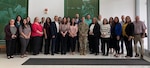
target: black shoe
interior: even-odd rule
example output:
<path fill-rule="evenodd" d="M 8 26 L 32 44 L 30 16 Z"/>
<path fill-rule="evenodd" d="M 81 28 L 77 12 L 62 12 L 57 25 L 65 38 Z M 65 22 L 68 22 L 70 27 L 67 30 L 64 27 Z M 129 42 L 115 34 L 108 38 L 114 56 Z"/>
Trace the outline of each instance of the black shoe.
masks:
<path fill-rule="evenodd" d="M 135 57 L 139 57 L 139 54 L 136 54 Z"/>
<path fill-rule="evenodd" d="M 94 52 L 90 52 L 90 54 L 94 54 Z"/>
<path fill-rule="evenodd" d="M 50 54 L 53 55 L 54 55 L 54 53 Z"/>
<path fill-rule="evenodd" d="M 10 58 L 15 58 L 12 56 L 10 56 Z"/>
<path fill-rule="evenodd" d="M 98 55 L 98 53 L 95 53 L 95 55 Z"/>
<path fill-rule="evenodd" d="M 10 59 L 10 56 L 7 56 L 7 59 Z"/>
<path fill-rule="evenodd" d="M 141 55 L 140 58 L 143 59 L 143 55 Z"/>

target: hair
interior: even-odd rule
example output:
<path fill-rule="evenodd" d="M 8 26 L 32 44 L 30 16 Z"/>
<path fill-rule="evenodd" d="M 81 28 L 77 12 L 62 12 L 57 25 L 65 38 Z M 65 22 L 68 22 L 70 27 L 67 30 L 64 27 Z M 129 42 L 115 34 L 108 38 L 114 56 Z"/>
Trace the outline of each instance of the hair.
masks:
<path fill-rule="evenodd" d="M 115 23 L 120 23 L 119 22 L 119 19 L 118 17 L 115 17 L 114 20 Z M 118 21 L 116 22 L 115 21 L 116 18 Z"/>
<path fill-rule="evenodd" d="M 21 18 L 20 23 L 21 25 L 23 22 L 22 17 L 19 15 L 17 15 L 15 21 L 15 25 L 17 23 L 18 19 L 19 16 Z"/>
<path fill-rule="evenodd" d="M 67 19 L 66 22 L 64 22 L 64 20 L 65 18 L 68 19 L 65 17 L 63 17 L 62 22 L 62 24 L 67 24 Z"/>
<path fill-rule="evenodd" d="M 131 20 L 130 16 L 126 16 L 125 21 L 125 23 L 127 23 L 127 19 L 126 21 L 127 17 L 129 17 L 130 21 L 128 22 L 131 22 Z"/>
<path fill-rule="evenodd" d="M 106 20 L 106 24 L 109 24 L 107 19 L 105 18 L 103 19 L 103 23 L 104 25 L 104 20 Z"/>
<path fill-rule="evenodd" d="M 75 27 L 76 23 L 74 22 L 73 24 L 72 19 L 76 19 L 74 18 L 71 19 L 71 24 L 69 25 L 74 25 Z"/>
<path fill-rule="evenodd" d="M 25 17 L 23 20 L 22 29 L 26 28 L 25 25 L 28 25 L 27 20 Z M 26 20 L 26 24 L 24 24 L 24 20 Z"/>
<path fill-rule="evenodd" d="M 48 24 L 49 22 L 50 25 L 51 21 L 51 19 L 52 18 L 48 17 L 46 18 L 46 22 L 44 22 Z M 50 22 L 47 21 L 48 18 L 50 21 Z"/>

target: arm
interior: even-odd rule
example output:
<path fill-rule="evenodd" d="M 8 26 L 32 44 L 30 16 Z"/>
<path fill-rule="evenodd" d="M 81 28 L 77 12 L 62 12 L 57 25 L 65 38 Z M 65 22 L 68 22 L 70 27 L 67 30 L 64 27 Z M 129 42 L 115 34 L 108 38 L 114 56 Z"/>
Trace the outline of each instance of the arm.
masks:
<path fill-rule="evenodd" d="M 6 36 L 7 36 L 11 37 L 12 35 L 10 31 L 9 25 L 8 24 L 5 28 L 5 31 L 4 29 Z"/>

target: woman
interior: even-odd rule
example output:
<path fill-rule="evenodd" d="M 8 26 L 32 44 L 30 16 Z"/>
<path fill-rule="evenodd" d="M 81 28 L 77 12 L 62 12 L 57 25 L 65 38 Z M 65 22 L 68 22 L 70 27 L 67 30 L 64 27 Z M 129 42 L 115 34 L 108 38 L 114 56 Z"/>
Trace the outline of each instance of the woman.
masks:
<path fill-rule="evenodd" d="M 111 31 L 110 42 L 111 45 L 109 45 L 109 50 L 111 54 L 114 52 L 114 44 L 111 43 L 113 43 L 112 32 L 113 32 L 112 29 L 114 26 L 114 22 L 113 17 L 110 17 L 109 19 L 109 23 L 111 27 Z"/>
<path fill-rule="evenodd" d="M 127 54 L 125 57 L 132 57 L 133 55 L 132 45 L 132 41 L 134 33 L 134 25 L 131 21 L 131 19 L 128 15 L 125 20 L 127 21 L 123 24 L 122 29 L 122 33 L 125 43 Z"/>
<path fill-rule="evenodd" d="M 46 21 L 44 24 L 44 34 L 45 42 L 44 53 L 45 55 L 50 54 L 49 50 L 50 52 L 50 46 L 51 36 L 50 29 L 51 23 L 51 19 L 52 18 L 48 17 L 47 16 Z"/>
<path fill-rule="evenodd" d="M 33 46 L 33 55 L 35 55 L 39 54 L 40 50 L 40 47 L 42 42 L 42 38 L 41 38 L 43 35 L 43 28 L 42 27 L 39 23 L 39 18 L 37 17 L 35 17 L 34 22 L 32 25 L 32 34 L 31 32 L 32 40 L 34 45 Z"/>
<path fill-rule="evenodd" d="M 87 35 L 89 27 L 88 26 L 85 22 L 85 17 L 82 17 L 82 21 L 83 22 L 79 23 L 79 28 L 78 26 L 79 30 L 79 35 L 80 49 L 80 55 L 86 55 L 87 45 L 87 41 L 88 43 L 87 39 L 88 33 Z"/>
<path fill-rule="evenodd" d="M 89 48 L 93 50 L 91 51 L 96 54 L 94 55 L 98 55 L 99 53 L 99 44 L 100 30 L 100 25 L 98 23 L 96 18 L 94 17 L 92 20 L 92 22 L 89 26 L 89 32 L 88 30 L 89 40 L 89 46 L 92 48 Z"/>
<path fill-rule="evenodd" d="M 17 41 L 15 49 L 15 54 L 20 54 L 21 52 L 20 48 L 21 49 L 20 39 L 19 35 L 20 37 L 19 32 L 19 28 L 22 24 L 23 23 L 22 18 L 20 15 L 18 15 L 15 20 L 15 26 L 17 27 L 17 31 L 18 35 L 16 41 Z"/>
<path fill-rule="evenodd" d="M 14 53 L 15 49 L 16 40 L 17 36 L 17 29 L 14 24 L 15 23 L 14 19 L 11 19 L 9 22 L 9 24 L 5 26 L 5 31 L 4 29 L 5 33 L 6 47 L 6 51 L 7 57 L 8 59 L 13 58 Z"/>
<path fill-rule="evenodd" d="M 72 18 L 69 30 L 70 43 L 71 53 L 73 56 L 75 53 L 76 41 L 77 31 L 78 33 L 78 27 L 76 23 L 75 22 L 75 18 Z"/>
<path fill-rule="evenodd" d="M 60 27 L 61 41 L 61 54 L 64 55 L 66 54 L 67 48 L 67 35 L 69 27 L 68 26 L 66 18 L 64 17 L 61 24 L 60 23 Z"/>
<path fill-rule="evenodd" d="M 112 35 L 113 43 L 111 44 L 114 44 L 114 48 L 116 52 L 117 53 L 113 56 L 118 57 L 119 55 L 120 50 L 119 43 L 120 38 L 122 31 L 122 27 L 120 23 L 119 24 L 119 19 L 120 18 L 116 17 L 114 19 L 114 27 L 112 27 Z"/>
<path fill-rule="evenodd" d="M 19 28 L 20 37 L 21 47 L 21 56 L 20 57 L 22 58 L 27 57 L 26 52 L 25 54 L 26 50 L 26 49 L 28 45 L 31 33 L 31 29 L 30 24 L 29 26 L 26 19 L 23 19 L 23 23 Z"/>
<path fill-rule="evenodd" d="M 103 24 L 101 24 L 101 29 L 100 27 L 101 34 L 101 38 L 102 48 L 101 46 L 102 50 L 102 55 L 108 56 L 109 50 L 110 36 L 111 33 L 110 30 L 111 29 L 110 24 L 109 24 L 107 19 L 105 17 L 103 20 Z M 107 44 L 107 50 L 105 50 L 106 48 L 105 49 L 105 44 Z M 107 51 L 106 53 L 104 52 Z"/>

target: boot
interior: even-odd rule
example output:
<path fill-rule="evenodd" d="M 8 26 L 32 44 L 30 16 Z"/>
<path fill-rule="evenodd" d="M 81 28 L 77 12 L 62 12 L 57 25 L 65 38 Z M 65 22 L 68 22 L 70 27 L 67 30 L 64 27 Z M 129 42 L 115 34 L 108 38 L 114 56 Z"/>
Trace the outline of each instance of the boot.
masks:
<path fill-rule="evenodd" d="M 83 49 L 83 55 L 86 55 L 86 51 L 87 50 Z"/>
<path fill-rule="evenodd" d="M 83 49 L 80 49 L 80 55 L 83 55 Z"/>

